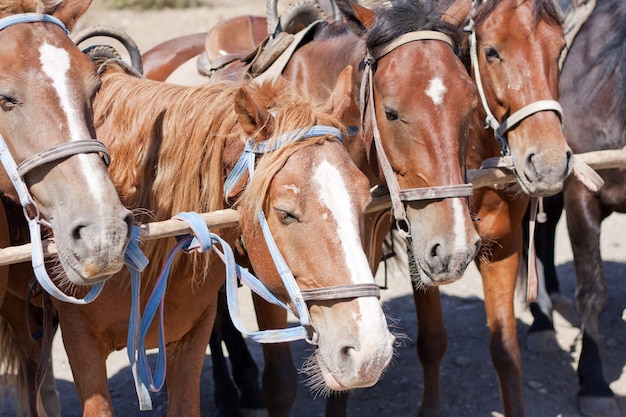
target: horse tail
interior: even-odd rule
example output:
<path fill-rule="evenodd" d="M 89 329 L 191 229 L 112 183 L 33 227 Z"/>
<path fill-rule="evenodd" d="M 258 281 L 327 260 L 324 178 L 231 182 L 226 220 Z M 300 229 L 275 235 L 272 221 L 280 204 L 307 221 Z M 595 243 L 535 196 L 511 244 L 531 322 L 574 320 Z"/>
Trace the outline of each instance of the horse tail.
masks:
<path fill-rule="evenodd" d="M 28 394 L 25 377 L 22 370 L 21 363 L 12 329 L 6 321 L 0 317 L 0 368 L 2 371 L 0 378 L 0 394 L 2 397 L 2 402 L 7 398 L 12 402 L 18 404 L 18 413 L 15 415 L 23 415 L 28 409 Z"/>

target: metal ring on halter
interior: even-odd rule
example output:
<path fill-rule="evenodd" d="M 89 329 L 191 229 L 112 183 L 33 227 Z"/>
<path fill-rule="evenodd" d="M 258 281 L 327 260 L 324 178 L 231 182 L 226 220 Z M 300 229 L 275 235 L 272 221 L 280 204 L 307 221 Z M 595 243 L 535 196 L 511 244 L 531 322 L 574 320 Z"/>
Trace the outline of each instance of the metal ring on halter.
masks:
<path fill-rule="evenodd" d="M 311 327 L 311 334 L 304 339 L 307 343 L 313 346 L 318 346 L 319 336 L 318 334 L 312 326 Z"/>

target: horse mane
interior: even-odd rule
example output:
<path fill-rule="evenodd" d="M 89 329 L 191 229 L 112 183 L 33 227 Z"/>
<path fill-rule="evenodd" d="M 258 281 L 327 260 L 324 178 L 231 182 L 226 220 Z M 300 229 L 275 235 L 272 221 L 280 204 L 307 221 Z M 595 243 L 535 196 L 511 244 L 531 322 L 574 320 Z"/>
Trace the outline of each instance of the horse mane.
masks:
<path fill-rule="evenodd" d="M 194 87 L 182 86 L 136 78 L 124 73 L 118 68 L 106 68 L 102 74 L 102 86 L 94 101 L 94 122 L 99 138 L 104 140 L 113 157 L 110 168 L 111 176 L 124 204 L 138 213 L 137 221 L 165 220 L 182 211 L 209 212 L 228 207 L 224 197 L 223 187 L 225 178 L 242 153 L 247 137 L 239 125 L 234 106 L 234 97 L 239 89 L 245 89 L 256 104 L 268 110 L 275 118 L 272 138 L 266 139 L 271 143 L 283 133 L 319 124 L 340 127 L 340 123 L 333 117 L 323 113 L 320 103 L 313 103 L 295 91 L 283 80 L 258 84 L 249 80 L 216 82 Z M 310 141 L 299 141 L 283 147 L 262 157 L 255 171 L 255 176 L 241 195 L 238 204 L 244 208 L 251 206 L 247 216 L 256 216 L 272 178 L 293 152 Z M 169 249 L 166 245 L 150 245 L 146 252 L 152 264 L 162 265 Z M 208 262 L 204 262 L 204 278 L 208 273 Z"/>
<path fill-rule="evenodd" d="M 563 17 L 560 8 L 557 3 L 557 0 L 525 0 L 532 2 L 533 10 L 533 17 L 535 26 L 542 21 L 554 26 L 562 26 L 563 22 Z M 474 24 L 478 26 L 486 19 L 501 2 L 501 0 L 487 0 L 484 2 L 480 3 L 475 11 Z"/>
<path fill-rule="evenodd" d="M 392 1 L 392 7 L 381 7 L 377 9 L 377 18 L 375 23 L 367 34 L 366 45 L 370 51 L 381 45 L 391 41 L 406 33 L 423 30 L 429 30 L 441 32 L 449 36 L 453 41 L 455 45 L 459 45 L 461 40 L 461 32 L 457 27 L 441 19 L 442 13 L 436 10 L 434 2 L 429 0 L 423 2 L 419 1 L 397 0 Z"/>
<path fill-rule="evenodd" d="M 34 13 L 44 13 L 48 12 L 56 5 L 57 1 L 25 0 L 0 0 L 0 15 L 5 15 L 25 13 L 33 12 Z"/>

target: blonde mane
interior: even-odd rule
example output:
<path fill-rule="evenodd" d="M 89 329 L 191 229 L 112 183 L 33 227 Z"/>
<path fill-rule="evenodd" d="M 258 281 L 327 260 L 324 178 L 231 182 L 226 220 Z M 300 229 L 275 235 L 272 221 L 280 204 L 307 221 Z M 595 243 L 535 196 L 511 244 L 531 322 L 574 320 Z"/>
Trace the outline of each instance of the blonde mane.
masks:
<path fill-rule="evenodd" d="M 141 222 L 165 220 L 182 211 L 208 212 L 228 207 L 224 199 L 223 188 L 225 177 L 242 153 L 247 137 L 239 125 L 234 107 L 234 96 L 239 89 L 244 88 L 256 104 L 270 111 L 276 118 L 270 143 L 283 133 L 320 124 L 341 128 L 341 124 L 333 117 L 323 113 L 320 106 L 295 93 L 283 81 L 258 85 L 249 81 L 210 83 L 196 88 L 138 79 L 110 68 L 102 74 L 102 86 L 94 101 L 95 124 L 99 139 L 105 143 L 112 156 L 110 173 L 124 204 L 139 214 L 135 218 Z M 295 150 L 313 142 L 308 140 L 294 142 L 260 158 L 253 179 L 240 197 L 239 204 L 248 216 L 260 207 L 271 180 Z M 161 265 L 166 253 L 155 249 L 154 253 L 147 254 L 152 263 Z"/>

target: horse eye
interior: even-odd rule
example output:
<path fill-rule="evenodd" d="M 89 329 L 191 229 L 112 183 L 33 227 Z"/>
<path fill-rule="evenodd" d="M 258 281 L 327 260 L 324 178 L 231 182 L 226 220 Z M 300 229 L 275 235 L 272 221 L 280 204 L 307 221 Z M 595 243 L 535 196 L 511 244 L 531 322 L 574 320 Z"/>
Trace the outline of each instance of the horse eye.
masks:
<path fill-rule="evenodd" d="M 7 111 L 7 112 L 13 109 L 17 106 L 17 104 L 16 100 L 14 100 L 8 97 L 4 96 L 0 96 L 0 107 L 3 111 Z"/>
<path fill-rule="evenodd" d="M 484 51 L 488 62 L 500 61 L 501 59 L 496 49 L 490 46 L 486 47 L 485 47 Z"/>
<path fill-rule="evenodd" d="M 275 208 L 274 209 L 278 216 L 280 221 L 284 224 L 286 225 L 298 222 L 299 220 L 297 217 L 290 213 L 284 210 L 283 210 Z"/>
<path fill-rule="evenodd" d="M 399 116 L 397 112 L 397 111 L 386 108 L 385 109 L 385 113 L 387 120 L 392 121 L 398 120 Z"/>

